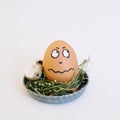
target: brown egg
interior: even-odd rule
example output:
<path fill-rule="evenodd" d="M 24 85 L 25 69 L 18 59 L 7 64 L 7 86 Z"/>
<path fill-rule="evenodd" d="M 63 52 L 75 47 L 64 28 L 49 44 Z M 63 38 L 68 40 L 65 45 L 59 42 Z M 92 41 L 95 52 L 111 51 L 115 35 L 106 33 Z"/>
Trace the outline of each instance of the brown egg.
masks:
<path fill-rule="evenodd" d="M 43 61 L 43 69 L 46 74 L 46 75 L 49 80 L 53 80 L 66 82 L 70 82 L 77 73 L 78 69 L 78 64 L 77 60 L 76 55 L 73 49 L 69 44 L 64 41 L 60 40 L 58 40 L 56 41 L 51 44 L 50 45 L 47 49 L 44 56 Z"/>

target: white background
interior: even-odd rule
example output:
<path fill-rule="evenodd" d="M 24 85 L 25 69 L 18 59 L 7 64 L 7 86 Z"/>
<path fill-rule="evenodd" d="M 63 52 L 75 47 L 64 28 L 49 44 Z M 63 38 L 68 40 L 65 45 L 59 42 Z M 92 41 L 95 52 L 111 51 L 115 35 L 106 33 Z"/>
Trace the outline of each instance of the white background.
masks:
<path fill-rule="evenodd" d="M 120 1 L 118 0 L 0 0 L 0 120 L 20 120 L 24 119 L 35 120 L 79 120 L 77 119 L 86 120 L 120 120 L 120 53 Z M 56 105 L 47 104 L 39 102 L 31 98 L 27 92 L 23 84 L 23 73 L 24 69 L 36 59 L 43 59 L 44 54 L 46 49 L 50 43 L 58 39 L 62 39 L 69 43 L 74 49 L 77 55 L 79 63 L 85 58 L 90 56 L 91 60 L 88 69 L 88 73 L 90 78 L 89 83 L 86 90 L 83 95 L 76 100 L 72 102 L 64 104 Z"/>

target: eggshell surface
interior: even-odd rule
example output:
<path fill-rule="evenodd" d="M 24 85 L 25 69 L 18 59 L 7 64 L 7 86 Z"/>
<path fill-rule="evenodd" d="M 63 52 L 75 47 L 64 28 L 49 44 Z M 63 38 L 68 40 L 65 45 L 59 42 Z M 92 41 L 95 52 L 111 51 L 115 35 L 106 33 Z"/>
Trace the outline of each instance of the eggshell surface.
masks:
<path fill-rule="evenodd" d="M 43 60 L 43 70 L 46 74 L 47 78 L 50 80 L 55 80 L 59 82 L 68 82 L 72 81 L 73 77 L 77 74 L 78 70 L 78 63 L 76 55 L 72 47 L 66 42 L 61 40 L 58 40 L 49 45 L 45 53 Z"/>
<path fill-rule="evenodd" d="M 37 80 L 41 77 L 42 73 L 42 65 L 40 64 L 34 64 L 34 65 L 27 67 L 24 72 L 25 77 L 30 80 Z"/>

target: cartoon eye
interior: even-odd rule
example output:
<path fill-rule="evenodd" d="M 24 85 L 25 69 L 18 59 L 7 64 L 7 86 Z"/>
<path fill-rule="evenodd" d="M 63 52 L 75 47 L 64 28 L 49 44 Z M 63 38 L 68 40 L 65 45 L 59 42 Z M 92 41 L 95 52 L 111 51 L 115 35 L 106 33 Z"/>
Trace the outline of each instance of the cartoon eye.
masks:
<path fill-rule="evenodd" d="M 51 52 L 51 56 L 54 58 L 58 58 L 59 54 L 59 51 L 56 49 L 55 49 Z"/>
<path fill-rule="evenodd" d="M 62 51 L 63 56 L 67 58 L 71 57 L 70 56 L 70 54 L 69 50 L 65 49 Z"/>

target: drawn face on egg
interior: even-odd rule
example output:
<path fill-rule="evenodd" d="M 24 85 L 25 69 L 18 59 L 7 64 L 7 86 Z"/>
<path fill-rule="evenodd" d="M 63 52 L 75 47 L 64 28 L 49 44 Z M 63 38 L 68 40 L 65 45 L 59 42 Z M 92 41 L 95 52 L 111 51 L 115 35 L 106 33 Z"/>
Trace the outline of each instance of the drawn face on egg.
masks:
<path fill-rule="evenodd" d="M 78 65 L 76 56 L 74 51 L 70 45 L 64 41 L 59 40 L 54 42 L 47 48 L 43 61 L 43 69 L 46 74 L 46 75 L 49 80 L 53 80 L 67 82 L 71 81 L 72 79 L 76 74 L 78 70 Z"/>
<path fill-rule="evenodd" d="M 64 64 L 64 60 L 63 59 L 65 58 L 64 57 L 68 59 L 70 57 L 70 53 L 68 49 L 66 47 L 62 47 L 62 49 L 61 51 L 59 47 L 56 47 L 56 48 L 52 50 L 51 55 L 51 56 L 53 59 L 57 59 L 57 57 L 59 61 L 57 61 L 59 65 L 60 64 Z M 48 71 L 51 71 L 55 73 L 64 74 L 66 72 L 73 71 L 74 69 L 74 67 L 72 67 L 67 69 L 66 69 L 62 71 L 57 70 L 57 71 L 52 68 L 49 68 Z M 62 52 L 62 56 L 63 58 L 61 59 L 59 59 L 59 56 Z"/>

